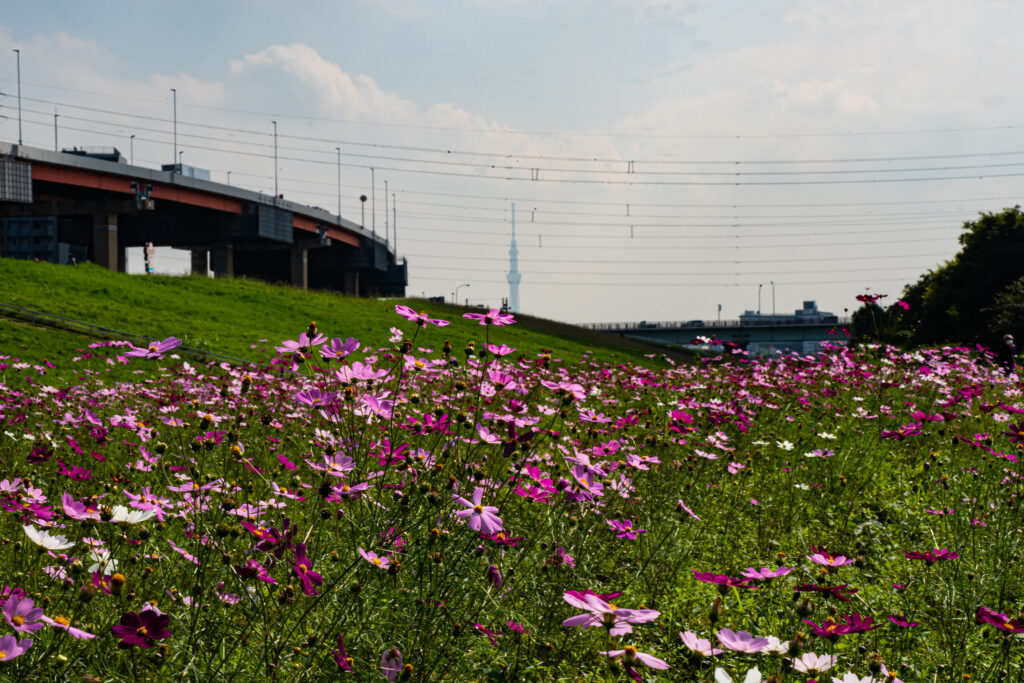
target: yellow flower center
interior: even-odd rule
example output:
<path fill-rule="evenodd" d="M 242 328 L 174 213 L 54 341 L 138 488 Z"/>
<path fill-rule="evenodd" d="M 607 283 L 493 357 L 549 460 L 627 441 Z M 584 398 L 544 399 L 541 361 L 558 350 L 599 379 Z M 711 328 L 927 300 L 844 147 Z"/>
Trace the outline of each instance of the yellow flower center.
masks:
<path fill-rule="evenodd" d="M 637 653 L 637 648 L 628 645 L 624 647 L 625 657 L 628 661 L 634 659 Z"/>
<path fill-rule="evenodd" d="M 140 626 L 135 631 L 137 635 L 143 636 L 147 636 L 148 632 L 145 626 Z"/>
<path fill-rule="evenodd" d="M 0 650 L 0 660 L 2 660 L 6 659 L 8 653 L 5 651 Z"/>
<path fill-rule="evenodd" d="M 342 492 L 344 492 L 346 493 L 350 491 L 350 487 L 347 485 L 343 485 L 342 488 Z"/>
<path fill-rule="evenodd" d="M 149 352 L 154 353 L 158 353 L 159 351 L 158 347 L 154 344 L 149 347 Z"/>
<path fill-rule="evenodd" d="M 375 565 L 380 565 L 382 564 L 382 560 L 379 558 L 376 557 L 371 560 Z"/>
<path fill-rule="evenodd" d="M 473 510 L 478 513 L 482 513 L 484 508 L 480 505 L 475 505 L 477 506 L 474 506 Z"/>
<path fill-rule="evenodd" d="M 64 626 L 69 626 L 70 622 L 69 618 L 62 616 L 57 616 L 53 618 L 53 621 Z"/>
<path fill-rule="evenodd" d="M 25 620 L 23 616 L 19 615 L 16 615 L 11 618 L 12 623 L 16 626 L 21 626 Z"/>

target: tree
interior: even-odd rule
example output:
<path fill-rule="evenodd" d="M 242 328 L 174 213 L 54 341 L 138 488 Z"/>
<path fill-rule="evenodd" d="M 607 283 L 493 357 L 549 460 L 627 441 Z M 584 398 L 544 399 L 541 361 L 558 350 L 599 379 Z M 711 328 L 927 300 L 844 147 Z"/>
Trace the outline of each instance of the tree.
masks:
<path fill-rule="evenodd" d="M 1018 339 L 1024 339 L 1024 276 L 1017 279 L 996 295 L 991 306 L 983 310 L 989 320 L 989 332 L 998 336 L 1009 333 Z"/>
<path fill-rule="evenodd" d="M 1024 275 L 1024 215 L 1018 205 L 998 213 L 982 213 L 977 220 L 965 222 L 959 240 L 962 248 L 954 258 L 922 276 L 917 282 L 905 288 L 902 300 L 910 306 L 908 311 L 893 305 L 888 309 L 892 321 L 914 345 L 946 343 L 980 343 L 991 346 L 998 340 L 999 333 L 992 328 L 995 300 L 1005 291 L 1010 298 L 1009 286 Z M 1004 304 L 1000 311 L 1007 310 Z"/>

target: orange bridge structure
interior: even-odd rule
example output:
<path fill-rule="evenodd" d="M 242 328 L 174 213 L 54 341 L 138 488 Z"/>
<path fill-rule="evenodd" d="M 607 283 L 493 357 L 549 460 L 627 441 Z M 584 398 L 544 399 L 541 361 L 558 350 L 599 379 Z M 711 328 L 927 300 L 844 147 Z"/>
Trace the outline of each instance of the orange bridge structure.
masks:
<path fill-rule="evenodd" d="M 189 175 L 194 170 L 178 165 L 159 170 L 129 165 L 114 147 L 105 154 L 86 154 L 79 150 L 58 152 L 22 145 L 0 143 L 0 215 L 4 256 L 57 262 L 90 261 L 112 270 L 125 271 L 125 248 L 151 245 L 192 251 L 192 272 L 220 277 L 245 276 L 275 282 L 287 282 L 302 288 L 335 289 L 351 295 L 403 296 L 407 282 L 407 262 L 399 262 L 385 239 L 359 225 L 318 208 Z"/>

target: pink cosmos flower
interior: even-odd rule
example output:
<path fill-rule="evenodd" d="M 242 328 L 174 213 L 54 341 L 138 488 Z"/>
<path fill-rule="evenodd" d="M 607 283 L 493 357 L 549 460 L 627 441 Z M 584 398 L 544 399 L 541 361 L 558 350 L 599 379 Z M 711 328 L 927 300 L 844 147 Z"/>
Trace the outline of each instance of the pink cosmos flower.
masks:
<path fill-rule="evenodd" d="M 569 627 L 581 626 L 585 628 L 602 626 L 608 629 L 609 635 L 615 636 L 627 634 L 632 632 L 631 624 L 638 624 L 650 622 L 660 616 L 660 612 L 654 610 L 644 609 L 635 610 L 629 609 L 619 609 L 613 604 L 607 602 L 595 594 L 584 594 L 581 600 L 578 593 L 573 591 L 564 593 L 563 598 L 571 606 L 587 611 L 587 613 L 568 618 L 562 622 L 562 626 Z"/>
<path fill-rule="evenodd" d="M 713 648 L 709 640 L 700 638 L 694 633 L 689 631 L 679 633 L 682 640 L 683 644 L 693 652 L 703 657 L 711 657 L 722 653 L 724 650 L 717 648 Z"/>
<path fill-rule="evenodd" d="M 334 338 L 324 347 L 320 351 L 322 357 L 326 359 L 339 359 L 349 355 L 357 350 L 360 346 L 360 341 L 350 337 L 343 342 L 340 338 Z"/>
<path fill-rule="evenodd" d="M 768 644 L 767 638 L 761 637 L 754 637 L 749 633 L 745 631 L 735 632 L 729 629 L 721 629 L 716 634 L 718 641 L 726 648 L 734 651 L 753 654 L 759 652 L 764 649 Z"/>
<path fill-rule="evenodd" d="M 19 598 L 12 595 L 5 603 L 3 611 L 4 618 L 10 626 L 19 632 L 32 632 L 42 628 L 44 624 L 38 620 L 43 616 L 44 609 L 34 606 L 34 601 L 30 598 Z"/>
<path fill-rule="evenodd" d="M 388 569 L 391 563 L 390 557 L 382 556 L 378 556 L 377 553 L 364 551 L 364 549 L 360 547 L 358 550 L 359 555 L 364 559 L 379 568 L 384 570 Z"/>
<path fill-rule="evenodd" d="M 417 323 L 420 327 L 426 327 L 428 323 L 441 327 L 449 325 L 449 321 L 429 318 L 425 312 L 418 313 L 413 309 L 406 305 L 399 304 L 395 306 L 395 312 L 411 322 Z"/>
<path fill-rule="evenodd" d="M 1011 633 L 1024 633 L 1024 619 L 1018 618 L 1011 619 L 1008 615 L 994 611 L 986 606 L 982 605 L 977 608 L 976 613 L 976 622 L 991 625 L 1001 630 Z"/>
<path fill-rule="evenodd" d="M 498 508 L 493 506 L 482 506 L 483 488 L 478 487 L 474 489 L 472 502 L 456 494 L 452 494 L 453 500 L 466 508 L 455 512 L 456 516 L 468 520 L 468 525 L 471 530 L 487 533 L 494 533 L 502 530 L 502 519 L 497 516 Z"/>
<path fill-rule="evenodd" d="M 614 660 L 621 659 L 623 667 L 627 674 L 634 680 L 638 681 L 642 680 L 640 674 L 634 669 L 634 665 L 638 662 L 644 666 L 654 669 L 661 670 L 666 670 L 670 667 L 665 661 L 651 655 L 640 652 L 633 646 L 626 646 L 623 650 L 604 651 L 600 651 L 599 654 L 603 654 Z"/>
<path fill-rule="evenodd" d="M 299 335 L 298 340 L 286 340 L 281 343 L 282 345 L 274 348 L 281 354 L 310 352 L 313 346 L 322 344 L 328 339 L 324 335 L 318 334 L 312 339 L 304 332 Z"/>
<path fill-rule="evenodd" d="M 59 616 L 52 619 L 44 615 L 40 617 L 43 622 L 55 628 L 66 631 L 69 635 L 76 639 L 91 639 L 96 637 L 96 635 L 77 628 L 70 625 L 70 620 L 64 617 Z"/>
<path fill-rule="evenodd" d="M 827 552 L 822 548 L 813 547 L 814 554 L 806 557 L 808 560 L 827 567 L 837 567 L 852 564 L 856 561 L 852 558 L 848 558 L 844 556 L 836 556 Z"/>
<path fill-rule="evenodd" d="M 14 636 L 7 635 L 0 638 L 0 662 L 6 662 L 15 659 L 32 647 L 33 643 L 32 639 L 25 639 L 19 642 Z"/>
<path fill-rule="evenodd" d="M 767 568 L 755 569 L 751 567 L 744 570 L 741 574 L 742 576 L 752 580 L 772 579 L 787 575 L 795 569 L 782 566 L 775 570 L 772 570 Z"/>
<path fill-rule="evenodd" d="M 125 357 L 132 358 L 161 358 L 164 353 L 180 346 L 182 341 L 172 336 L 162 341 L 153 341 L 145 348 L 137 348 L 133 347 L 132 350 L 125 353 Z"/>
<path fill-rule="evenodd" d="M 478 320 L 480 325 L 486 325 L 503 326 L 516 323 L 512 314 L 504 313 L 497 309 L 490 309 L 487 314 L 475 313 L 465 313 L 462 317 L 472 320 Z"/>

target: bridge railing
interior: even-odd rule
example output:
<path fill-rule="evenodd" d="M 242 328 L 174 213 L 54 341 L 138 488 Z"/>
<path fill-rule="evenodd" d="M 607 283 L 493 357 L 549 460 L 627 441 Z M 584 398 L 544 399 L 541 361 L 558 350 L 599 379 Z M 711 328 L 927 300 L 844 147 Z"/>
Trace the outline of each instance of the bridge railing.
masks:
<path fill-rule="evenodd" d="M 829 316 L 816 316 L 808 319 L 788 318 L 779 318 L 763 320 L 719 320 L 707 321 L 701 320 L 679 321 L 672 321 L 601 323 L 584 323 L 579 326 L 589 329 L 608 331 L 645 330 L 670 329 L 674 330 L 691 328 L 695 330 L 713 328 L 748 328 L 813 326 L 828 325 L 847 326 L 851 324 L 851 319 L 847 317 Z"/>

